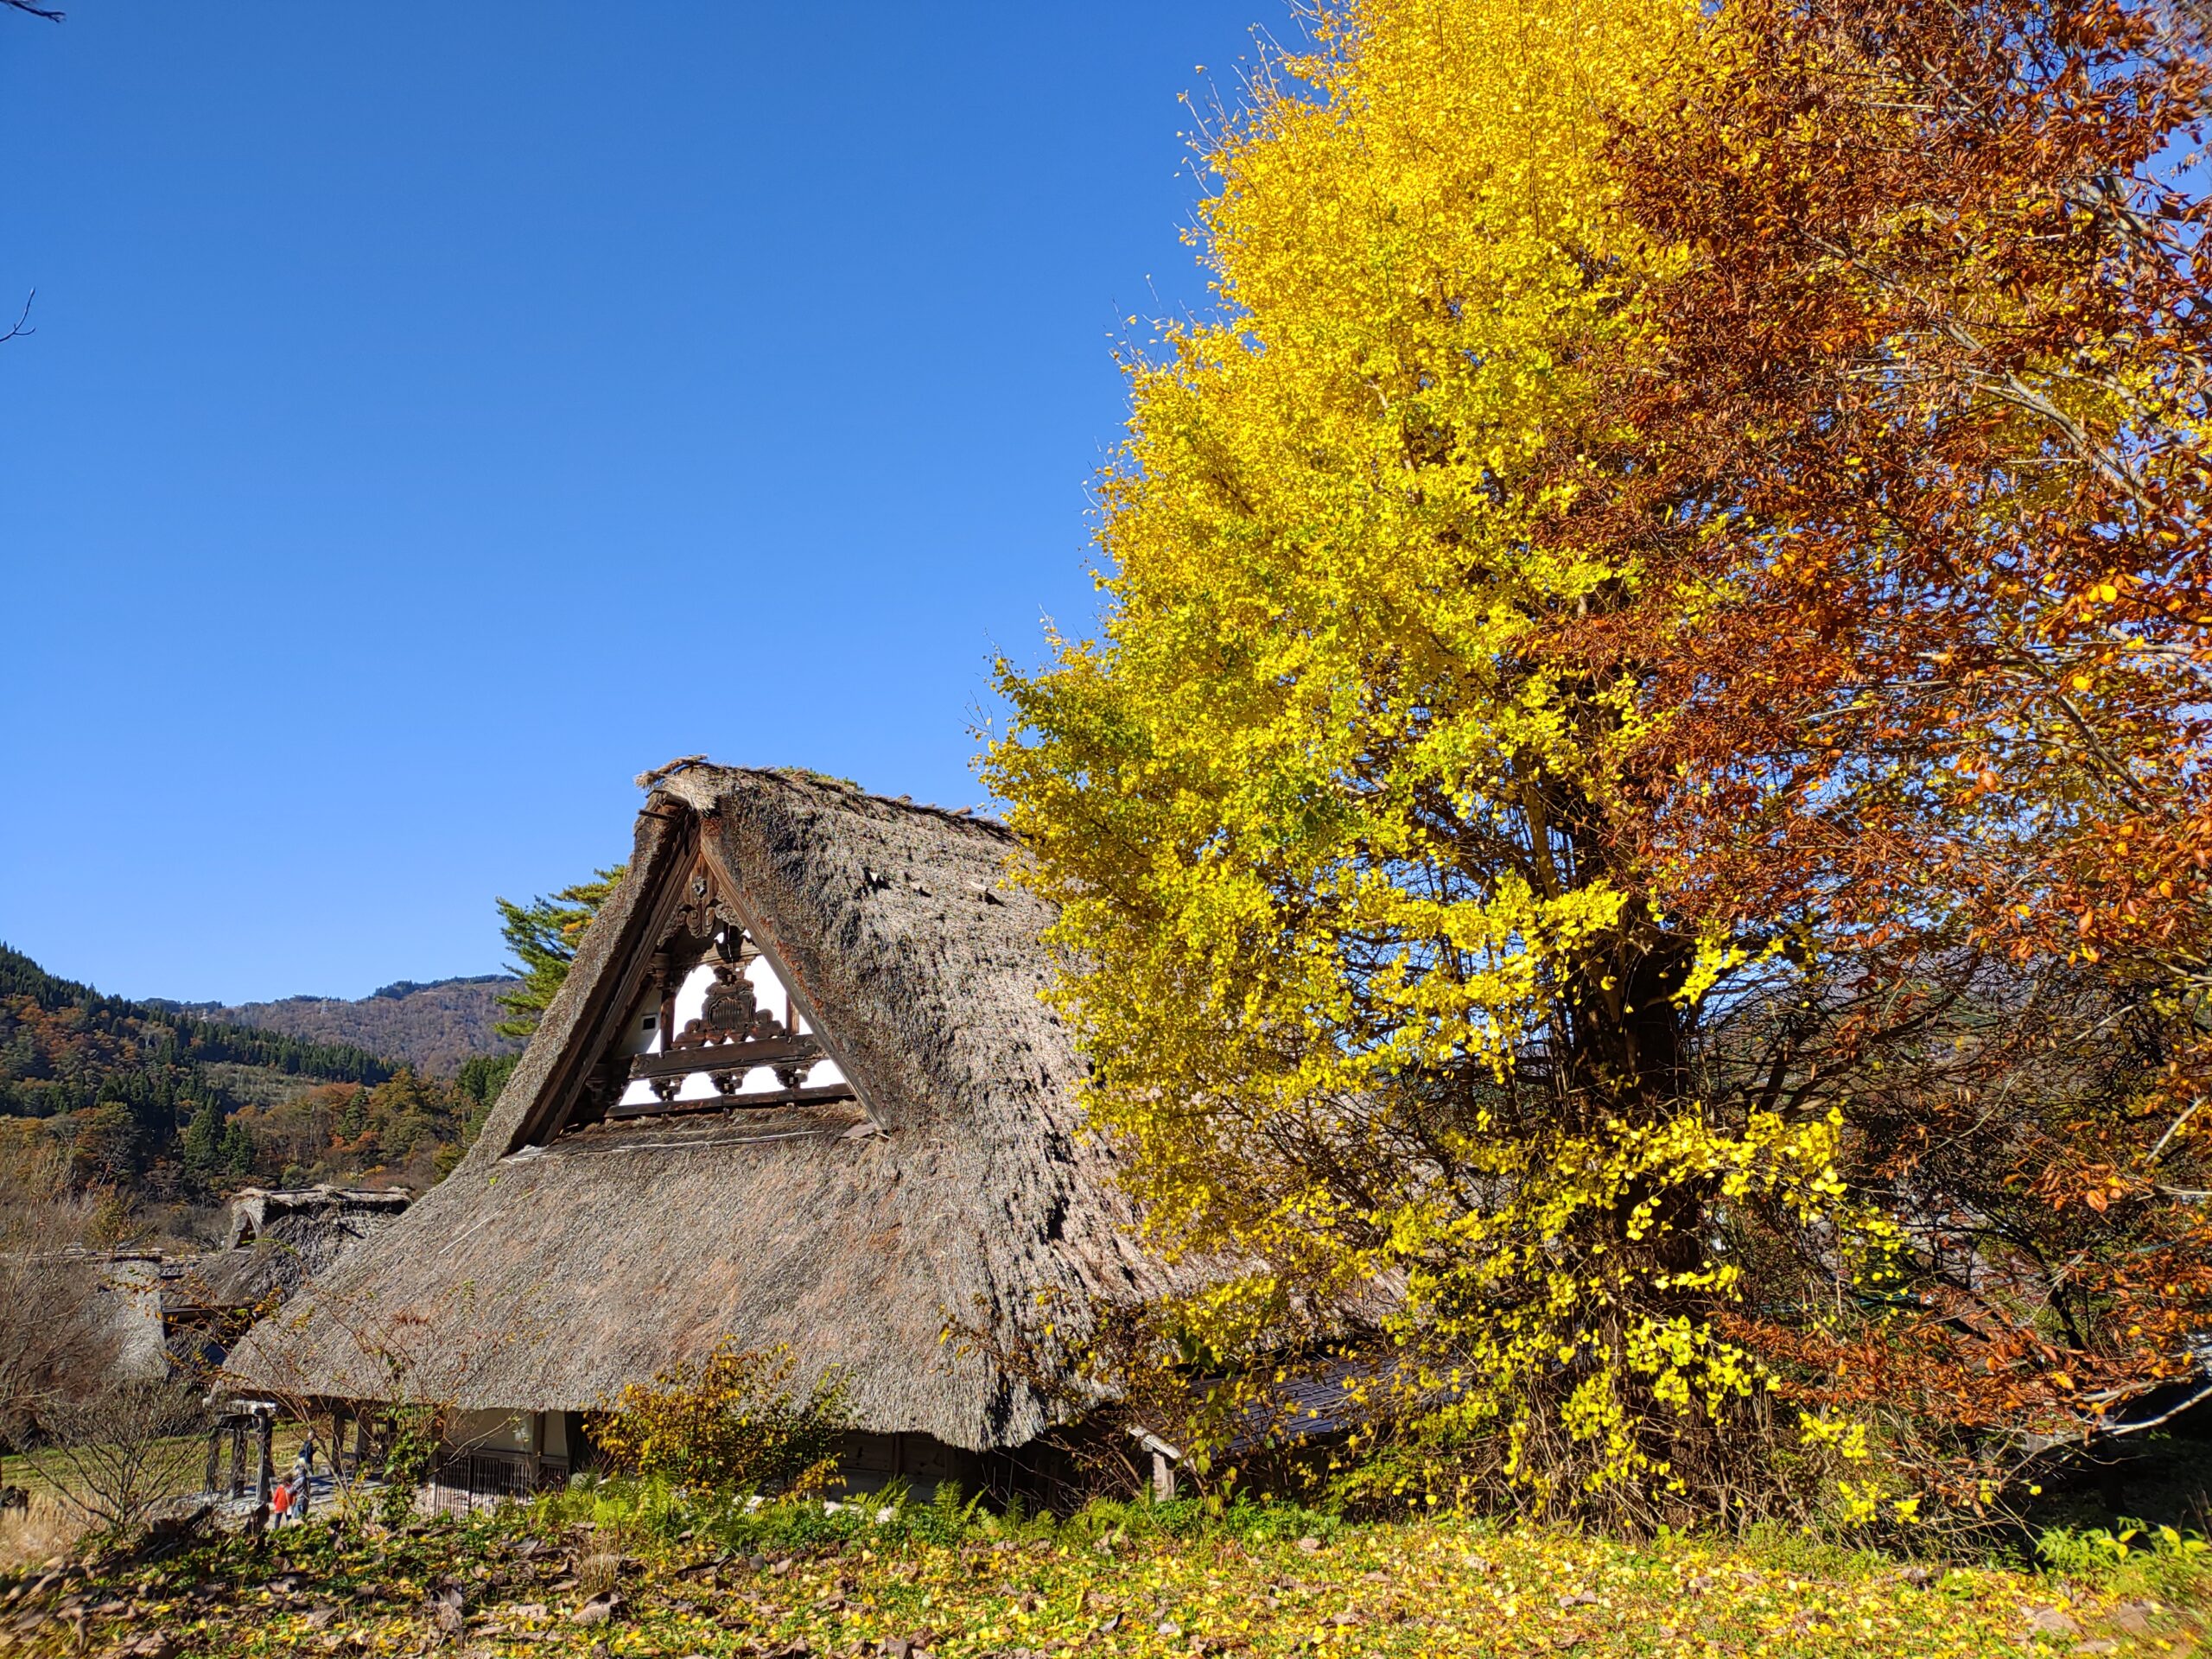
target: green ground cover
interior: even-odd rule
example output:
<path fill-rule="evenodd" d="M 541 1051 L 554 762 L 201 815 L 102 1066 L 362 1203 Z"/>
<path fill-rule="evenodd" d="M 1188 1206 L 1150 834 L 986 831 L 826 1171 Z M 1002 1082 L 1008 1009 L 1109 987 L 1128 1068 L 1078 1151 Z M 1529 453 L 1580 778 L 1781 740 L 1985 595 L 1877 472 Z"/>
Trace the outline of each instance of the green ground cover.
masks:
<path fill-rule="evenodd" d="M 0 1454 L 0 1486 L 18 1485 L 33 1493 L 56 1491 L 78 1481 L 67 1459 L 52 1452 L 34 1458 L 17 1453 Z M 207 1442 L 203 1435 L 156 1441 L 147 1454 L 150 1461 L 181 1465 L 196 1472 L 200 1470 Z M 276 1427 L 273 1444 L 276 1477 L 281 1478 L 296 1456 L 306 1432 L 303 1424 L 281 1421 Z M 247 1480 L 252 1480 L 254 1449 L 249 1438 L 246 1462 Z M 228 1478 L 227 1451 L 218 1478 Z M 319 1459 L 318 1471 L 327 1466 Z"/>
<path fill-rule="evenodd" d="M 1327 1656 L 1853 1656 L 1853 1659 L 2200 1652 L 2212 1573 L 2183 1538 L 2062 1537 L 2041 1569 L 1914 1566 L 1783 1536 L 1750 1541 L 1672 1537 L 1638 1546 L 1557 1532 L 1497 1529 L 1462 1518 L 1348 1525 L 1300 1510 L 1257 1508 L 1211 1518 L 1195 1506 L 1103 1506 L 1058 1524 L 935 1507 L 782 1507 L 688 1510 L 664 1491 L 569 1493 L 531 1510 L 385 1528 L 318 1522 L 262 1538 L 207 1541 L 151 1564 L 119 1563 L 16 1582 L 0 1614 L 0 1640 L 23 1652 L 267 1656 L 453 1652 L 634 1659 L 926 1652 L 948 1659 L 1028 1654 Z"/>

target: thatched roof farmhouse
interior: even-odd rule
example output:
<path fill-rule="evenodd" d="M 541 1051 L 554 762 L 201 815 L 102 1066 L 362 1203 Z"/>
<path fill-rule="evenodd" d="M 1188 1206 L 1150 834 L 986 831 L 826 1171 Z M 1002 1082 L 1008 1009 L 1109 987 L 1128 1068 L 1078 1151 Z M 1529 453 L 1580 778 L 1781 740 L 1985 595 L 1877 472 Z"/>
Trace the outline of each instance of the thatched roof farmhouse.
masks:
<path fill-rule="evenodd" d="M 999 824 L 800 774 L 694 765 L 658 782 L 638 819 L 629 873 L 587 933 L 569 977 L 470 1153 L 448 1179 L 334 1266 L 244 1345 L 232 1367 L 246 1382 L 330 1402 L 408 1399 L 451 1407 L 456 1486 L 502 1491 L 559 1478 L 582 1456 L 576 1414 L 679 1360 L 704 1358 L 725 1338 L 748 1350 L 786 1345 L 804 1377 L 841 1371 L 857 1426 L 847 1478 L 1006 1479 L 1007 1459 L 1065 1415 L 1053 1391 L 1006 1374 L 979 1345 L 943 1340 L 949 1320 L 1013 1337 L 1040 1300 L 1135 1299 L 1165 1288 L 1166 1270 L 1140 1250 L 1105 1148 L 1079 1135 L 1072 1091 L 1081 1068 L 1066 1031 L 1044 1003 L 1046 906 L 1005 880 L 1015 842 Z"/>
<path fill-rule="evenodd" d="M 251 1313 L 282 1301 L 406 1211 L 411 1198 L 405 1189 L 353 1190 L 321 1185 L 297 1189 L 245 1188 L 232 1197 L 225 1249 L 165 1262 L 159 1273 L 163 1327 L 173 1350 L 194 1346 L 200 1361 L 218 1359 L 231 1337 L 241 1333 Z"/>

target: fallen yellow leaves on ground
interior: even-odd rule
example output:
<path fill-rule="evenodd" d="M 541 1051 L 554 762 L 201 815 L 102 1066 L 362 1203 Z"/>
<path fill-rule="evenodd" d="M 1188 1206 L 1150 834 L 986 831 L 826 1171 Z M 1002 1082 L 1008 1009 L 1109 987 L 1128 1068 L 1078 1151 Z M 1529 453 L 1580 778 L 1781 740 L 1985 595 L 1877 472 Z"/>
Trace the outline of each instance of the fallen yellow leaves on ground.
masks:
<path fill-rule="evenodd" d="M 311 1527 L 259 1544 L 228 1540 L 156 1567 L 24 1582 L 0 1613 L 0 1651 L 173 1656 L 454 1653 L 683 1659 L 684 1656 L 929 1655 L 945 1659 L 994 1655 L 1630 1656 L 1910 1656 L 2191 1654 L 2199 1651 L 2199 1612 L 2051 1577 L 1983 1567 L 1927 1568 L 1833 1550 L 1673 1539 L 1643 1547 L 1556 1533 L 1496 1530 L 1459 1519 L 1344 1528 L 1332 1541 L 1045 1536 L 934 1544 L 895 1537 L 834 1541 L 772 1555 L 688 1541 L 620 1556 L 611 1588 L 579 1580 L 578 1564 L 597 1548 L 585 1528 L 537 1533 L 515 1516 L 347 1535 Z"/>

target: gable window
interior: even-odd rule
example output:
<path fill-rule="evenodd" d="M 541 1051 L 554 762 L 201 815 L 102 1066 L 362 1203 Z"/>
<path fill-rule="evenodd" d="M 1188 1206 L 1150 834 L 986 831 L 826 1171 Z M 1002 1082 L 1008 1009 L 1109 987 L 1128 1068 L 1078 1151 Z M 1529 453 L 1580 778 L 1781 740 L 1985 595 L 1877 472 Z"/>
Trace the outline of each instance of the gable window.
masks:
<path fill-rule="evenodd" d="M 854 1098 L 852 1089 L 801 1013 L 790 990 L 751 938 L 734 925 L 721 925 L 709 944 L 677 957 L 658 973 L 658 1012 L 641 1011 L 606 1116 L 616 1119 L 704 1110 L 811 1104 Z"/>

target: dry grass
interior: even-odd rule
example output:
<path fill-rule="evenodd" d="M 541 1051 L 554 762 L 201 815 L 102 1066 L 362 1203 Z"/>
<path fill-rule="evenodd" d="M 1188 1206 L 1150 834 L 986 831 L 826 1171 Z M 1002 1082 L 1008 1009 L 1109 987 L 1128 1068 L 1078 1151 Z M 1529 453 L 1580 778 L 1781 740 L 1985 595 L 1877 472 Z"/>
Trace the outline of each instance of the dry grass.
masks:
<path fill-rule="evenodd" d="M 0 1485 L 20 1485 L 34 1492 L 55 1491 L 48 1470 L 66 1474 L 54 1460 L 43 1459 L 35 1461 L 17 1452 L 0 1457 Z M 279 1478 L 296 1457 L 305 1433 L 305 1427 L 298 1422 L 284 1421 L 276 1425 L 273 1443 L 274 1465 Z M 204 1466 L 195 1459 L 205 1456 L 205 1440 L 194 1435 L 180 1440 L 162 1442 L 165 1453 L 173 1445 L 188 1466 L 194 1488 L 204 1476 Z M 322 1444 L 317 1468 L 327 1471 L 329 1446 Z M 254 1451 L 249 1438 L 246 1465 L 248 1481 L 251 1480 Z M 227 1478 L 228 1465 L 226 1453 L 218 1479 Z"/>
<path fill-rule="evenodd" d="M 592 1529 L 590 1548 L 578 1561 L 575 1573 L 579 1594 L 589 1598 L 614 1591 L 618 1586 L 620 1570 L 620 1558 L 614 1533 L 610 1529 L 596 1527 Z"/>
<path fill-rule="evenodd" d="M 81 1514 L 47 1489 L 31 1489 L 28 1510 L 0 1511 L 0 1574 L 69 1554 L 86 1531 L 86 1524 Z"/>

